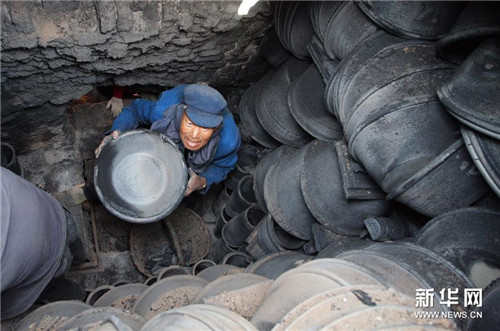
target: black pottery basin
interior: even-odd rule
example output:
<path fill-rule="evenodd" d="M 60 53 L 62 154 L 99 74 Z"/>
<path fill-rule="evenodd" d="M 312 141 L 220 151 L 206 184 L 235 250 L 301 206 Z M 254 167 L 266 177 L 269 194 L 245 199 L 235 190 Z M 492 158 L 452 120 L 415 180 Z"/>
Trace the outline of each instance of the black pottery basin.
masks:
<path fill-rule="evenodd" d="M 288 233 L 300 239 L 309 240 L 312 238 L 312 234 L 311 225 L 317 222 L 314 216 L 310 212 L 302 194 L 300 175 L 307 149 L 307 145 L 302 148 L 294 150 L 291 154 L 282 155 L 280 159 L 268 169 L 264 182 L 264 196 L 268 211 L 276 222 Z"/>
<path fill-rule="evenodd" d="M 108 211 L 120 219 L 134 223 L 148 223 L 156 221 L 169 215 L 179 204 L 183 198 L 188 179 L 187 168 L 182 154 L 175 144 L 169 139 L 159 134 L 143 130 L 133 130 L 122 134 L 115 140 L 110 140 L 105 144 L 96 161 L 94 173 L 94 180 L 97 193 L 101 201 Z"/>
<path fill-rule="evenodd" d="M 349 57 L 340 62 L 339 68 L 336 73 L 327 84 L 327 88 L 325 90 L 325 98 L 328 109 L 335 114 L 341 123 L 345 124 L 346 120 L 343 108 L 341 106 L 341 102 L 345 95 L 349 82 L 364 65 L 366 62 L 384 48 L 388 46 L 402 41 L 404 39 L 392 35 L 382 30 L 378 30 L 377 32 L 371 35 L 355 48 L 351 53 Z"/>
<path fill-rule="evenodd" d="M 498 106 L 500 102 L 500 38 L 495 38 L 487 41 L 480 46 L 463 62 L 454 75 L 449 78 L 437 91 L 439 97 L 442 103 L 446 106 L 450 113 L 465 125 L 492 137 L 496 139 L 500 139 L 500 109 Z"/>
<path fill-rule="evenodd" d="M 282 155 L 286 154 L 294 150 L 292 147 L 286 145 L 282 145 L 267 154 L 260 160 L 255 169 L 255 172 L 253 178 L 253 188 L 255 197 L 259 206 L 264 212 L 268 212 L 267 207 L 264 196 L 264 183 L 265 177 L 270 167 L 280 159 Z"/>
<path fill-rule="evenodd" d="M 488 38 L 500 34 L 500 2 L 496 1 L 469 1 L 461 3 L 467 4 L 466 5 L 448 33 L 437 42 L 437 54 L 451 62 L 458 64 L 462 63 L 469 55 L 475 49 Z"/>
<path fill-rule="evenodd" d="M 357 3 L 363 12 L 375 22 L 386 30 L 396 35 L 414 39 L 426 39 L 431 40 L 440 38 L 450 29 L 461 12 L 466 2 L 436 1 L 361 1 Z"/>
<path fill-rule="evenodd" d="M 276 148 L 282 144 L 276 140 L 263 128 L 258 119 L 256 113 L 256 99 L 261 93 L 261 86 L 264 86 L 269 77 L 273 75 L 275 71 L 271 69 L 254 85 L 249 88 L 243 95 L 240 101 L 239 108 L 239 112 L 242 124 L 253 140 L 265 147 L 270 148 Z"/>
<path fill-rule="evenodd" d="M 235 330 L 254 331 L 258 330 L 247 320 L 233 311 L 213 305 L 205 304 L 191 304 L 187 306 L 173 309 L 163 312 L 152 318 L 140 329 L 143 331 L 154 331 L 166 329 L 177 330 Z"/>
<path fill-rule="evenodd" d="M 330 19 L 324 41 L 325 50 L 331 58 L 336 58 L 341 60 L 347 58 L 353 49 L 364 40 L 376 32 L 379 28 L 376 24 L 371 21 L 358 7 L 356 2 L 352 1 L 345 1 L 334 14 Z"/>
<path fill-rule="evenodd" d="M 92 309 L 92 306 L 81 301 L 77 300 L 61 300 L 47 304 L 46 304 L 30 312 L 17 323 L 16 328 L 18 330 L 35 330 L 44 325 L 49 325 L 55 329 L 61 322 L 78 314 L 88 309 Z"/>
<path fill-rule="evenodd" d="M 470 331 L 479 330 L 492 330 L 500 324 L 500 305 L 497 303 L 500 302 L 500 278 L 493 282 L 484 289 L 483 301 L 482 302 L 482 307 L 476 307 L 475 311 L 483 313 L 482 318 L 469 319 L 467 324 L 464 330 Z"/>
<path fill-rule="evenodd" d="M 320 72 L 315 64 L 311 64 L 307 70 L 298 78 L 294 81 L 290 87 L 290 91 L 288 95 L 288 104 L 291 114 L 300 126 L 308 133 L 315 138 L 325 141 L 334 141 L 342 138 L 342 127 L 335 117 L 327 110 L 323 97 L 323 93 L 325 86 Z"/>
<path fill-rule="evenodd" d="M 88 330 L 93 328 L 97 325 L 106 326 L 102 329 L 117 329 L 119 328 L 125 330 L 139 330 L 146 321 L 143 317 L 135 313 L 127 312 L 119 308 L 111 307 L 97 307 L 95 308 L 87 309 L 72 317 L 64 321 L 58 326 L 57 330 Z"/>
<path fill-rule="evenodd" d="M 463 126 L 462 129 L 462 135 L 467 149 L 474 163 L 485 180 L 495 193 L 500 197 L 500 141 L 470 129 Z"/>
<path fill-rule="evenodd" d="M 295 58 L 291 58 L 281 66 L 260 88 L 261 93 L 255 96 L 256 100 L 256 113 L 258 120 L 262 126 L 273 138 L 282 143 L 295 147 L 300 147 L 309 142 L 312 138 L 295 120 L 290 111 L 288 104 L 288 94 L 291 84 L 306 71 L 310 64 L 309 62 L 301 61 Z"/>
<path fill-rule="evenodd" d="M 420 245 L 437 253 L 449 261 L 467 275 L 474 283 L 478 287 L 485 287 L 489 282 L 484 279 L 497 277 L 500 270 L 500 243 L 497 236 L 500 232 L 500 212 L 492 209 L 475 207 L 469 207 L 452 211 L 434 218 L 423 227 L 416 239 L 416 244 Z M 485 271 L 480 275 L 474 272 L 474 268 L 477 267 L 477 263 L 486 263 L 490 268 L 496 269 L 496 273 L 492 271 L 489 278 Z"/>
<path fill-rule="evenodd" d="M 439 155 L 412 176 L 391 191 L 387 196 L 388 199 L 394 199 L 408 206 L 414 210 L 424 215 L 434 217 L 452 210 L 469 206 L 478 200 L 488 192 L 488 187 L 483 178 L 479 173 L 469 155 L 462 139 L 460 138 L 446 149 Z"/>
<path fill-rule="evenodd" d="M 319 223 L 335 233 L 346 236 L 359 236 L 364 228 L 364 220 L 368 215 L 373 216 L 384 216 L 389 210 L 389 203 L 383 198 L 376 200 L 347 200 L 344 196 L 342 177 L 334 144 L 315 140 L 307 146 L 303 164 L 300 175 L 301 187 L 301 191 L 305 202 L 309 210 Z"/>
<path fill-rule="evenodd" d="M 324 39 L 328 31 L 328 24 L 331 19 L 342 6 L 344 2 L 340 1 L 319 1 L 315 2 L 312 2 L 309 4 L 311 21 L 316 34 L 323 43 Z"/>

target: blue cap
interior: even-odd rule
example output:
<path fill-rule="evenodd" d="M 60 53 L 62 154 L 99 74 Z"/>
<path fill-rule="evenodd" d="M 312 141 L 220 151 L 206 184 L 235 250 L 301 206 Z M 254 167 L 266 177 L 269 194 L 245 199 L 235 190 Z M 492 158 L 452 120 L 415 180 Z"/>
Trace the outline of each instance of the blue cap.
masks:
<path fill-rule="evenodd" d="M 184 89 L 184 102 L 187 115 L 192 122 L 201 127 L 215 128 L 223 121 L 222 112 L 227 106 L 227 103 L 223 96 L 218 91 L 211 87 L 205 85 L 191 84 Z"/>

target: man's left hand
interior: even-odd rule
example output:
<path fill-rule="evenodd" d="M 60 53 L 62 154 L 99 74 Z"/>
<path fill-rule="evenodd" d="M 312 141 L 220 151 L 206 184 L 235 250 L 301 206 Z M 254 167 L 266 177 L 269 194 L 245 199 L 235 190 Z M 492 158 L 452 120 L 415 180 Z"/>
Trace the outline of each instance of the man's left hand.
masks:
<path fill-rule="evenodd" d="M 198 175 L 190 168 L 189 169 L 189 176 L 190 176 L 184 196 L 185 197 L 189 195 L 194 191 L 196 191 L 202 189 L 206 187 L 206 178 Z"/>

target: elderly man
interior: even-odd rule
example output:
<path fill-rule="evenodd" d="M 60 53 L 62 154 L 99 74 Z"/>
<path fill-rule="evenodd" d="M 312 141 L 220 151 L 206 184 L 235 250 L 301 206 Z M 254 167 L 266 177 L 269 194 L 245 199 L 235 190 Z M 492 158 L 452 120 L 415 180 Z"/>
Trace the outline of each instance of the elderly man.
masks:
<path fill-rule="evenodd" d="M 189 170 L 190 177 L 185 194 L 187 196 L 196 190 L 204 194 L 210 189 L 211 185 L 222 181 L 235 166 L 237 161 L 237 153 L 241 143 L 240 134 L 232 116 L 227 107 L 227 103 L 223 96 L 216 90 L 206 85 L 191 84 L 189 85 L 181 85 L 162 93 L 158 101 L 152 101 L 140 99 L 135 100 L 118 115 L 113 124 L 109 135 L 104 138 L 96 151 L 97 157 L 106 141 L 110 139 L 117 139 L 121 133 L 142 126 L 165 135 L 173 141 L 184 153 Z"/>

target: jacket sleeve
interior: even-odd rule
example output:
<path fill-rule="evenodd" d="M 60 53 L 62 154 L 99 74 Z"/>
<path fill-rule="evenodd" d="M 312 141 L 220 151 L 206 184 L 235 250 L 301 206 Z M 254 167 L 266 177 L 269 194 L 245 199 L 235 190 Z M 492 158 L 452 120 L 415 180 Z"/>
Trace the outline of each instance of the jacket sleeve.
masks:
<path fill-rule="evenodd" d="M 187 85 L 183 84 L 175 87 L 162 93 L 157 101 L 151 101 L 143 99 L 137 99 L 132 102 L 130 106 L 124 107 L 122 112 L 117 117 L 113 123 L 111 129 L 104 134 L 108 134 L 115 130 L 119 130 L 123 132 L 140 127 L 138 126 L 150 127 L 152 123 L 162 118 L 165 110 L 173 104 L 183 102 L 184 98 L 184 90 Z"/>
<path fill-rule="evenodd" d="M 113 123 L 111 129 L 108 133 L 115 130 L 119 130 L 123 132 L 139 127 L 140 125 L 148 127 L 155 121 L 161 118 L 162 114 L 158 114 L 157 108 L 156 106 L 157 102 L 141 99 L 136 99 L 128 106 L 123 108 L 123 110 L 117 117 Z"/>

